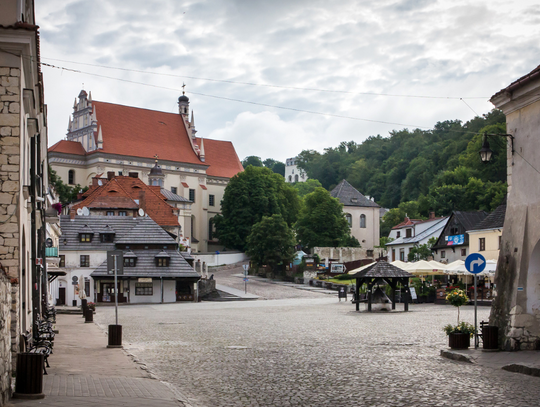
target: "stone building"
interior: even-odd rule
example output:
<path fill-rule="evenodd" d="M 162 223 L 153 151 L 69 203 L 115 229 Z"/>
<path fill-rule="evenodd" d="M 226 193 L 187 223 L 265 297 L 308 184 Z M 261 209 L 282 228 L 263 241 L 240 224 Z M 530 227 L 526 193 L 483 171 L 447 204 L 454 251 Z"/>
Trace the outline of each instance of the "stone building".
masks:
<path fill-rule="evenodd" d="M 512 137 L 504 136 L 507 142 L 507 171 L 508 194 L 505 221 L 495 280 L 497 294 L 493 302 L 490 318 L 490 324 L 499 326 L 500 346 L 505 349 L 540 349 L 540 153 L 540 66 L 496 93 L 490 101 L 506 115 L 506 130 Z M 490 136 L 487 141 L 494 137 L 503 138 L 500 136 Z"/>
<path fill-rule="evenodd" d="M 32 329 L 32 325 L 41 311 L 41 302 L 46 300 L 45 291 L 47 286 L 44 262 L 45 252 L 44 203 L 47 190 L 47 155 L 46 106 L 44 102 L 43 80 L 40 68 L 39 32 L 34 20 L 34 2 L 29 0 L 2 0 L 0 4 L 0 266 L 1 271 L 0 286 L 0 404 L 10 396 L 10 382 L 16 360 L 15 354 L 20 351 L 19 335 Z M 10 313 L 6 312 L 5 302 L 9 301 Z"/>
<path fill-rule="evenodd" d="M 179 114 L 168 113 L 96 101 L 92 100 L 92 94 L 82 90 L 74 103 L 73 116 L 69 119 L 67 138 L 49 148 L 49 164 L 68 185 L 90 186 L 93 178 L 112 172 L 119 176 L 137 172 L 138 178 L 150 185 L 158 186 L 192 202 L 190 220 L 182 225 L 181 237 L 189 238 L 193 251 L 214 251 L 220 249 L 218 242 L 212 235 L 213 223 L 212 218 L 220 212 L 220 203 L 229 179 L 243 169 L 231 142 L 197 138 L 193 113 L 190 118 L 189 98 L 183 94 L 178 100 Z M 159 171 L 154 173 L 155 159 L 159 159 Z"/>
<path fill-rule="evenodd" d="M 359 241 L 362 248 L 373 251 L 374 247 L 379 245 L 380 229 L 380 206 L 370 199 L 366 197 L 358 191 L 350 184 L 346 180 L 342 180 L 331 192 L 332 197 L 337 198 L 343 205 L 343 211 L 349 224 L 351 230 L 351 234 Z"/>
<path fill-rule="evenodd" d="M 297 162 L 297 157 L 296 157 L 286 159 L 285 172 L 285 181 L 288 183 L 304 182 L 307 181 L 308 177 L 304 170 L 298 167 Z"/>

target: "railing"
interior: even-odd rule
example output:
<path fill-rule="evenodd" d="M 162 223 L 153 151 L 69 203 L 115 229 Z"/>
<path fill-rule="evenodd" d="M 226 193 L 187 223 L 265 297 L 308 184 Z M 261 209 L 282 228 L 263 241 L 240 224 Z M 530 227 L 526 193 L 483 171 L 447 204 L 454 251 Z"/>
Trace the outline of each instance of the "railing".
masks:
<path fill-rule="evenodd" d="M 46 257 L 58 257 L 58 248 L 56 247 L 46 247 L 45 250 Z"/>

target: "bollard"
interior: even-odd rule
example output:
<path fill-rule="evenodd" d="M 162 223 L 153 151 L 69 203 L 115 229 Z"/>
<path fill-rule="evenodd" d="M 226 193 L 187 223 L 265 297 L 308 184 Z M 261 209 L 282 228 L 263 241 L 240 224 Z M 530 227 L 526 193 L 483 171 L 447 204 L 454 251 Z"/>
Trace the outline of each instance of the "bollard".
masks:
<path fill-rule="evenodd" d="M 85 314 L 85 323 L 93 322 L 93 310 L 87 307 L 84 316 Z"/>
<path fill-rule="evenodd" d="M 14 396 L 14 398 L 34 399 L 41 399 L 45 397 L 43 390 L 44 355 L 37 353 L 18 353 L 17 358 L 16 384 Z"/>
<path fill-rule="evenodd" d="M 498 350 L 498 326 L 493 326 L 485 325 L 482 327 L 483 349 L 487 351 L 494 351 Z"/>
<path fill-rule="evenodd" d="M 109 325 L 108 328 L 109 328 L 108 341 L 108 348 L 118 348 L 122 347 L 122 326 L 120 325 Z"/>
<path fill-rule="evenodd" d="M 87 299 L 81 299 L 81 304 L 82 314 L 83 318 L 85 318 L 87 310 L 88 310 Z"/>

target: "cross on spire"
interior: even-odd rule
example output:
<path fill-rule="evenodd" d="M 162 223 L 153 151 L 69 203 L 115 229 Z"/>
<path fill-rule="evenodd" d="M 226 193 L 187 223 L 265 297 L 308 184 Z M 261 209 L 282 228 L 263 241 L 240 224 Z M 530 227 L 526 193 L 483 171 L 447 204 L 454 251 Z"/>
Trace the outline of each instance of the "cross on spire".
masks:
<path fill-rule="evenodd" d="M 157 164 L 158 160 L 158 154 L 155 154 L 154 157 L 156 159 L 155 161 Z"/>
<path fill-rule="evenodd" d="M 183 89 L 182 94 L 185 95 L 185 86 L 186 86 L 184 82 L 182 86 Z"/>

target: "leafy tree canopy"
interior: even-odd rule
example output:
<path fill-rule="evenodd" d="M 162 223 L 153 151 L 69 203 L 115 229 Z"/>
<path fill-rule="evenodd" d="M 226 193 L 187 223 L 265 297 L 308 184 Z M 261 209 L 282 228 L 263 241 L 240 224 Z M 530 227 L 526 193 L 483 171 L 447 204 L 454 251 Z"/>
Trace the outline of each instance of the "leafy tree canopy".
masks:
<path fill-rule="evenodd" d="M 317 188 L 322 187 L 321 183 L 318 180 L 314 179 L 309 179 L 304 182 L 298 182 L 293 184 L 293 186 L 297 191 L 299 196 L 302 197 L 312 192 Z"/>
<path fill-rule="evenodd" d="M 245 169 L 246 168 L 250 165 L 254 166 L 255 167 L 263 167 L 263 164 L 260 157 L 254 156 L 248 156 L 242 161 L 242 165 Z"/>
<path fill-rule="evenodd" d="M 247 156 L 242 162 L 243 167 L 247 169 L 247 166 L 252 165 L 256 167 L 264 167 L 268 168 L 274 172 L 283 176 L 285 175 L 285 163 L 269 158 L 262 161 L 260 157 L 256 156 Z"/>
<path fill-rule="evenodd" d="M 285 183 L 284 178 L 267 168 L 248 166 L 245 170 L 232 177 L 225 190 L 224 196 L 221 204 L 222 214 L 213 218 L 216 226 L 216 233 L 221 243 L 229 248 L 245 251 L 246 247 L 246 238 L 251 232 L 252 226 L 261 221 L 263 216 L 270 216 L 279 213 L 290 228 L 296 220 L 301 205 L 296 190 L 291 186 Z"/>
<path fill-rule="evenodd" d="M 66 184 L 64 184 L 62 180 L 55 171 L 49 167 L 49 183 L 53 186 L 55 190 L 58 195 L 59 199 L 63 206 L 65 206 L 70 203 L 76 200 L 79 193 L 88 190 L 88 187 L 82 188 L 80 184 L 78 184 L 72 187 Z"/>
<path fill-rule="evenodd" d="M 246 239 L 246 252 L 255 263 L 260 266 L 267 265 L 274 269 L 281 264 L 287 264 L 292 261 L 295 253 L 294 247 L 295 243 L 294 234 L 280 214 L 275 214 L 271 216 L 263 216 L 261 221 L 252 226 L 251 232 Z"/>
<path fill-rule="evenodd" d="M 343 242 L 348 241 L 350 233 L 348 224 L 342 209 L 343 206 L 338 199 L 332 197 L 329 192 L 320 187 L 304 197 L 303 206 L 295 226 L 299 241 L 306 247 L 311 248 L 316 246 L 329 247 L 337 247 L 341 246 Z"/>

